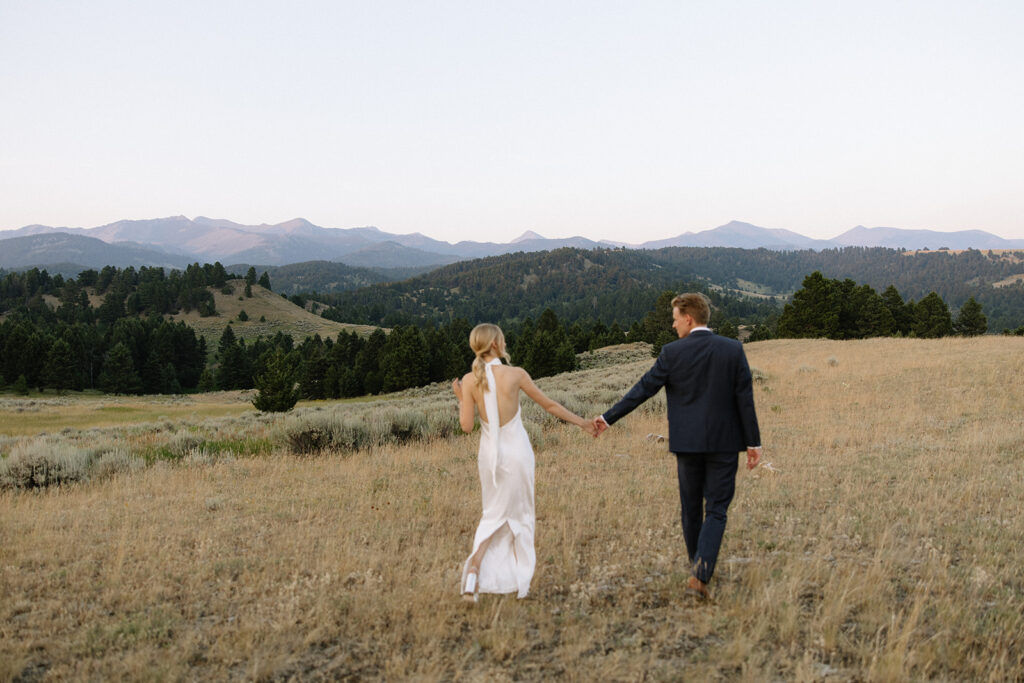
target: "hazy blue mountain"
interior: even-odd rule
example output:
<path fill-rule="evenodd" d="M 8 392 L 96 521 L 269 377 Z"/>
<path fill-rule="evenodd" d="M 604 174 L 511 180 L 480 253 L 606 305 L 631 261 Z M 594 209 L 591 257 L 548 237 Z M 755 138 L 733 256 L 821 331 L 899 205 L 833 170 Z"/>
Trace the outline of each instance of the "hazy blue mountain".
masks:
<path fill-rule="evenodd" d="M 224 219 L 173 217 L 145 220 L 125 220 L 93 228 L 57 228 L 35 225 L 0 233 L 0 242 L 11 254 L 5 256 L 8 267 L 27 267 L 62 262 L 78 263 L 57 250 L 53 254 L 6 244 L 10 239 L 34 236 L 65 234 L 94 239 L 110 245 L 134 246 L 142 252 L 113 251 L 102 257 L 102 245 L 91 245 L 92 262 L 120 266 L 150 264 L 158 260 L 141 252 L 161 253 L 163 263 L 211 262 L 278 265 L 323 260 L 373 268 L 427 268 L 463 260 L 496 256 L 510 253 L 546 251 L 564 247 L 590 249 L 612 245 L 640 249 L 657 249 L 667 247 L 706 247 L 763 248 L 786 251 L 854 246 L 878 246 L 913 249 L 925 248 L 975 249 L 1024 248 L 1024 240 L 1007 240 L 982 231 L 945 232 L 857 227 L 831 240 L 812 239 L 785 229 L 768 229 L 737 220 L 710 230 L 684 233 L 673 238 L 636 244 L 624 242 L 596 242 L 583 237 L 547 239 L 529 230 L 508 244 L 467 240 L 452 244 L 417 233 L 398 235 L 370 226 L 344 229 L 322 227 L 300 218 L 273 225 L 243 225 Z"/>
<path fill-rule="evenodd" d="M 713 229 L 697 232 L 687 232 L 672 238 L 646 242 L 638 246 L 645 249 L 655 249 L 674 246 L 707 247 L 766 248 L 781 250 L 820 249 L 839 246 L 832 241 L 813 239 L 788 230 L 780 229 L 769 229 L 738 221 L 731 222 Z"/>
<path fill-rule="evenodd" d="M 97 238 L 73 234 L 51 232 L 10 238 L 0 241 L 0 268 L 15 269 L 34 266 L 40 267 L 55 266 L 54 272 L 67 273 L 79 266 L 78 271 L 90 268 L 99 269 L 107 265 L 130 266 L 138 267 L 146 266 L 184 269 L 190 262 L 187 258 L 131 243 L 121 243 L 109 244 Z"/>
<path fill-rule="evenodd" d="M 903 248 L 911 250 L 948 248 L 952 250 L 975 249 L 1011 249 L 1024 248 L 1024 240 L 1008 240 L 984 231 L 976 230 L 949 232 L 943 232 L 928 230 L 914 230 L 885 227 L 868 228 L 863 226 L 856 227 L 834 238 L 833 242 L 840 246 L 853 246 L 884 247 L 898 249 Z"/>

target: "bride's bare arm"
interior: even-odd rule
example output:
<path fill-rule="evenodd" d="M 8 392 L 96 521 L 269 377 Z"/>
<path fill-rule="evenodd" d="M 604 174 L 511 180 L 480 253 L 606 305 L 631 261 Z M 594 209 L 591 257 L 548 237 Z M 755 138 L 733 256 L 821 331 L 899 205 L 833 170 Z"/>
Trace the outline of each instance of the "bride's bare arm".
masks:
<path fill-rule="evenodd" d="M 592 423 L 570 411 L 556 401 L 546 396 L 536 385 L 526 371 L 519 368 L 522 375 L 520 382 L 520 388 L 533 400 L 547 412 L 567 422 L 574 424 L 591 433 Z"/>
<path fill-rule="evenodd" d="M 453 389 L 459 402 L 459 412 L 460 426 L 465 433 L 469 433 L 473 431 L 475 422 L 474 405 L 475 404 L 473 390 L 476 384 L 476 377 L 471 373 L 467 373 L 460 382 L 460 380 L 453 380 Z"/>

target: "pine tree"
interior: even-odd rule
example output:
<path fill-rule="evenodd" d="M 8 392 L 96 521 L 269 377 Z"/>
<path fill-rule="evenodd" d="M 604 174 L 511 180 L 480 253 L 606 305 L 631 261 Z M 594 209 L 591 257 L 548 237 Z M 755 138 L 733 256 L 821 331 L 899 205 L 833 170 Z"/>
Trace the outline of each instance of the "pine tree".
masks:
<path fill-rule="evenodd" d="M 967 336 L 975 336 L 984 334 L 987 330 L 987 319 L 982 310 L 982 306 L 976 302 L 972 295 L 961 307 L 956 320 L 954 323 L 954 330 L 958 335 Z"/>
<path fill-rule="evenodd" d="M 60 392 L 66 389 L 74 387 L 77 371 L 77 364 L 70 346 L 64 339 L 59 339 L 52 346 L 47 357 L 45 372 L 46 383 Z"/>
<path fill-rule="evenodd" d="M 208 392 L 217 391 L 216 377 L 210 368 L 204 368 L 200 376 L 197 387 L 198 391 L 203 393 Z"/>
<path fill-rule="evenodd" d="M 804 279 L 802 288 L 795 293 L 791 302 L 786 304 L 778 324 L 778 336 L 785 338 L 836 338 L 840 331 L 841 296 L 836 281 L 826 279 L 818 270 Z"/>
<path fill-rule="evenodd" d="M 160 392 L 164 394 L 179 394 L 183 391 L 178 378 L 177 371 L 173 363 L 167 363 L 164 367 L 161 373 L 161 385 Z"/>
<path fill-rule="evenodd" d="M 124 342 L 119 342 L 107 353 L 99 379 L 100 388 L 107 393 L 124 394 L 138 393 L 141 389 L 142 384 L 134 364 L 130 351 Z"/>
<path fill-rule="evenodd" d="M 671 291 L 664 291 L 658 296 L 653 310 L 648 312 L 641 324 L 643 340 L 652 344 L 652 356 L 658 356 L 663 345 L 678 338 L 672 327 L 673 321 L 672 307 L 671 303 L 677 294 Z"/>
<path fill-rule="evenodd" d="M 380 359 L 380 368 L 383 378 L 383 390 L 387 392 L 425 385 L 429 376 L 429 353 L 423 333 L 416 326 L 396 327 L 388 337 Z"/>
<path fill-rule="evenodd" d="M 715 331 L 717 335 L 733 339 L 738 339 L 739 331 L 736 325 L 731 320 L 723 320 L 717 327 Z"/>
<path fill-rule="evenodd" d="M 913 327 L 913 316 L 912 307 L 904 302 L 895 286 L 891 285 L 882 293 L 881 297 L 893 320 L 894 326 L 893 334 L 909 334 Z"/>
<path fill-rule="evenodd" d="M 523 361 L 523 366 L 533 377 L 543 377 L 577 369 L 576 355 L 571 342 L 566 332 L 551 309 L 546 309 L 539 318 L 532 338 L 532 342 Z"/>
<path fill-rule="evenodd" d="M 913 330 L 916 336 L 920 338 L 936 338 L 951 335 L 953 331 L 952 318 L 948 307 L 934 290 L 915 305 L 915 320 Z"/>
<path fill-rule="evenodd" d="M 268 360 L 266 371 L 256 379 L 257 394 L 252 402 L 255 408 L 262 412 L 286 412 L 292 409 L 297 402 L 300 394 L 296 388 L 296 373 L 286 354 L 281 349 L 276 349 Z"/>

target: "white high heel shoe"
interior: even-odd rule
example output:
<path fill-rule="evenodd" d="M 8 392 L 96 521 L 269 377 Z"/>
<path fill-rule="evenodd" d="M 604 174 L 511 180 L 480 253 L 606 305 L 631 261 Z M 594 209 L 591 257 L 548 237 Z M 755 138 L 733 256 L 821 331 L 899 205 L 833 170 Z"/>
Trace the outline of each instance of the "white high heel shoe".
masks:
<path fill-rule="evenodd" d="M 467 574 L 464 588 L 462 594 L 463 601 L 477 603 L 477 572 L 474 571 Z"/>

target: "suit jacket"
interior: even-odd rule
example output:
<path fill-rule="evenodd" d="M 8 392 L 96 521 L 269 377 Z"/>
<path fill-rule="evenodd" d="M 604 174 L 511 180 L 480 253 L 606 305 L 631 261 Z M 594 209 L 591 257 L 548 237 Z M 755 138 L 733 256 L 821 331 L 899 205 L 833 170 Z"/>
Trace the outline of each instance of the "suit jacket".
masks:
<path fill-rule="evenodd" d="M 741 343 L 701 329 L 663 346 L 654 365 L 619 402 L 603 415 L 609 426 L 665 387 L 669 428 L 669 449 L 676 453 L 739 452 L 761 444 L 753 397 L 751 372 Z"/>

